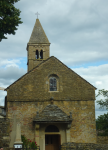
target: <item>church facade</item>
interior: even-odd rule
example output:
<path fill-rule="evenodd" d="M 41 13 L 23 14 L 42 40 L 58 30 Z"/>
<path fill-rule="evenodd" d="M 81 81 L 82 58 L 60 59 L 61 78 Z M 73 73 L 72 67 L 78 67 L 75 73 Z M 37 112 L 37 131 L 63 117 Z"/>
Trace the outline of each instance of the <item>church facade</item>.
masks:
<path fill-rule="evenodd" d="M 28 68 L 28 72 L 4 90 L 7 91 L 7 98 L 6 117 L 10 119 L 10 135 L 11 139 L 10 143 L 10 147 L 13 147 L 15 137 L 16 136 L 12 134 L 15 133 L 15 127 L 13 131 L 13 126 L 16 127 L 14 118 L 16 115 L 16 119 L 21 125 L 21 134 L 26 136 L 26 138 L 36 142 L 39 147 L 40 145 L 40 150 L 56 149 L 57 150 L 59 149 L 59 146 L 66 142 L 87 143 L 96 143 L 96 134 L 95 111 L 95 92 L 96 88 L 68 67 L 55 57 L 53 56 L 50 57 L 50 43 L 40 23 L 39 19 L 37 19 L 35 24 L 29 41 L 27 45 L 27 49 L 28 63 L 27 61 Z"/>

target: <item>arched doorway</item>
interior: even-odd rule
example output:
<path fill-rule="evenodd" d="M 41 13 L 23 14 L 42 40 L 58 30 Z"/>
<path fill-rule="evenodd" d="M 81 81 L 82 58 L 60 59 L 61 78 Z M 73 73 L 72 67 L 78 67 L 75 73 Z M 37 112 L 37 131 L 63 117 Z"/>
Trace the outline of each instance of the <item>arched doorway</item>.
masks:
<path fill-rule="evenodd" d="M 59 150 L 59 147 L 61 143 L 59 129 L 54 125 L 48 125 L 50 126 L 46 127 L 45 132 L 45 150 Z"/>

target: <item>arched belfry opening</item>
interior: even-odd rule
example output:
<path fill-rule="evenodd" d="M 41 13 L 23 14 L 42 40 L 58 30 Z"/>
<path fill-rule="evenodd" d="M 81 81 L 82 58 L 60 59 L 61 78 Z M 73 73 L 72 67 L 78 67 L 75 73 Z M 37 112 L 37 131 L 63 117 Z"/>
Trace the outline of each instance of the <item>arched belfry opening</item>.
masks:
<path fill-rule="evenodd" d="M 39 57 L 39 52 L 40 51 L 36 50 L 36 59 L 40 58 Z"/>
<path fill-rule="evenodd" d="M 45 132 L 59 132 L 59 129 L 54 125 L 50 125 L 46 127 Z"/>
<path fill-rule="evenodd" d="M 41 50 L 40 53 L 40 59 L 43 59 L 43 50 Z"/>

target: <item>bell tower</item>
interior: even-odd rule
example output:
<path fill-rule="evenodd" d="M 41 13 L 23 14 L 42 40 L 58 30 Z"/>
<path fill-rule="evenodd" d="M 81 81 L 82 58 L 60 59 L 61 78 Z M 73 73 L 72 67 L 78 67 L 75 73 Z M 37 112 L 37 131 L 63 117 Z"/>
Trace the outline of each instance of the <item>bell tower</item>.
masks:
<path fill-rule="evenodd" d="M 50 54 L 50 43 L 43 29 L 39 20 L 40 19 L 36 19 L 36 22 L 33 29 L 30 39 L 27 45 L 27 49 L 28 63 L 27 61 L 28 68 L 28 72 L 40 63 L 48 58 Z"/>

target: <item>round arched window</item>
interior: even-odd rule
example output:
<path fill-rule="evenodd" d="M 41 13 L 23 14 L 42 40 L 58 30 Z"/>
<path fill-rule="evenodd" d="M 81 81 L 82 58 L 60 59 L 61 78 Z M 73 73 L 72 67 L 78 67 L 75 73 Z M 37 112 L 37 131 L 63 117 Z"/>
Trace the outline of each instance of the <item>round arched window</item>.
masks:
<path fill-rule="evenodd" d="M 57 91 L 57 82 L 55 77 L 51 77 L 50 80 L 50 91 Z"/>
<path fill-rule="evenodd" d="M 59 130 L 56 126 L 52 125 L 50 125 L 46 127 L 45 132 L 59 132 Z"/>

